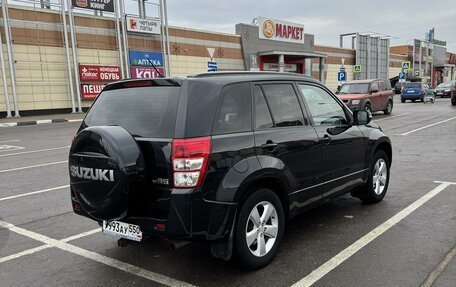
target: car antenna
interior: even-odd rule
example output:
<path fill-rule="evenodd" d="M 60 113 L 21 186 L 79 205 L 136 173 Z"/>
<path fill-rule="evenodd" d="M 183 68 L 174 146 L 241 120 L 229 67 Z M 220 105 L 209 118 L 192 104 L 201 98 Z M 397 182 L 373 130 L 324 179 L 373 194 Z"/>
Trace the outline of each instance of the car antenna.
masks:
<path fill-rule="evenodd" d="M 164 77 L 159 71 L 153 63 L 148 57 L 147 59 L 152 66 L 158 74 L 160 78 L 164 78 Z"/>

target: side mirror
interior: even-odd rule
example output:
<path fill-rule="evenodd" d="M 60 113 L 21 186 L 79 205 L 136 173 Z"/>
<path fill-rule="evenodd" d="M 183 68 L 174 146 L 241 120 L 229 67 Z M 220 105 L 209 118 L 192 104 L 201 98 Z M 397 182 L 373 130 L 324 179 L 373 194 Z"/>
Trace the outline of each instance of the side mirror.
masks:
<path fill-rule="evenodd" d="M 337 90 L 336 89 L 335 94 L 339 94 L 339 91 Z"/>
<path fill-rule="evenodd" d="M 375 89 L 375 88 L 371 90 L 371 93 L 377 93 L 378 91 L 378 89 Z"/>
<path fill-rule="evenodd" d="M 370 123 L 372 119 L 372 115 L 369 111 L 363 110 L 355 110 L 353 114 L 354 118 L 354 121 L 355 125 L 366 125 Z"/>

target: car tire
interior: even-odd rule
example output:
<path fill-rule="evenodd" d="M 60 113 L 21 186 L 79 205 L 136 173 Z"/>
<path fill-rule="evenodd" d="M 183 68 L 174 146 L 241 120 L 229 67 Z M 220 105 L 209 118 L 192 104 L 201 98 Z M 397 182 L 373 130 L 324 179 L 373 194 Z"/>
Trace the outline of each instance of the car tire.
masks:
<path fill-rule="evenodd" d="M 393 104 L 392 100 L 388 100 L 387 105 L 384 111 L 385 116 L 386 115 L 390 115 L 393 109 Z"/>
<path fill-rule="evenodd" d="M 405 103 L 406 100 L 403 98 L 401 98 L 401 103 Z"/>
<path fill-rule="evenodd" d="M 384 197 L 387 191 L 389 183 L 390 171 L 390 164 L 389 159 L 387 155 L 383 150 L 378 150 L 374 155 L 371 162 L 369 172 L 368 179 L 365 185 L 352 193 L 352 195 L 358 198 L 362 201 L 369 204 L 380 202 Z"/>
<path fill-rule="evenodd" d="M 276 254 L 284 233 L 285 218 L 282 204 L 278 196 L 271 190 L 262 188 L 255 191 L 245 200 L 240 209 L 234 235 L 234 242 L 233 257 L 242 268 L 253 270 L 259 269 L 270 263 Z M 254 222 L 254 218 L 259 222 Z"/>
<path fill-rule="evenodd" d="M 372 115 L 372 111 L 371 104 L 370 103 L 366 103 L 364 106 L 364 110 L 365 110 L 371 113 Z"/>
<path fill-rule="evenodd" d="M 456 97 L 452 97 L 451 102 L 451 103 L 454 107 L 456 104 Z"/>

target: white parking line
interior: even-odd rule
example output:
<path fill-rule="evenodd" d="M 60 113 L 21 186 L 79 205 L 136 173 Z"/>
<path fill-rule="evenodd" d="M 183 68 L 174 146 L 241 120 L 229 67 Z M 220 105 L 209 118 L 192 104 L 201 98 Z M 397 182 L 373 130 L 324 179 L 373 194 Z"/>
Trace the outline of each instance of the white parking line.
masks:
<path fill-rule="evenodd" d="M 38 247 L 33 248 L 22 251 L 11 255 L 0 258 L 0 263 L 8 261 L 19 258 L 23 256 L 30 255 L 42 250 L 43 250 L 54 247 L 48 244 L 45 244 Z M 100 231 L 100 227 L 96 229 L 92 230 L 72 236 L 66 238 L 59 241 L 65 242 L 68 242 L 77 239 L 85 237 Z"/>
<path fill-rule="evenodd" d="M 81 122 L 84 120 L 82 119 L 71 119 L 73 120 L 68 120 L 68 122 Z"/>
<path fill-rule="evenodd" d="M 46 192 L 58 190 L 62 189 L 67 188 L 70 186 L 68 185 L 64 185 L 66 186 L 61 186 L 47 189 L 31 192 L 17 195 L 0 198 L 0 202 L 3 201 L 9 200 L 17 198 L 31 195 L 38 194 Z"/>
<path fill-rule="evenodd" d="M 0 143 L 7 143 L 14 142 L 18 142 L 21 140 L 3 140 L 5 141 L 0 141 Z"/>
<path fill-rule="evenodd" d="M 408 135 L 410 134 L 427 128 L 443 123 L 456 119 L 456 117 L 453 117 L 448 119 L 432 124 L 419 128 L 415 129 L 411 131 L 400 134 L 397 135 L 404 136 Z"/>
<path fill-rule="evenodd" d="M 374 122 L 377 122 L 390 119 L 403 116 L 410 114 L 411 113 L 405 113 L 403 114 L 398 115 L 383 117 L 385 118 L 379 119 L 377 120 L 373 119 Z"/>
<path fill-rule="evenodd" d="M 94 252 L 51 238 L 38 233 L 21 228 L 7 222 L 0 220 L 0 227 L 6 228 L 11 231 L 44 243 L 49 246 L 58 248 L 63 250 L 106 265 L 143 278 L 168 286 L 194 286 L 190 284 L 167 276 L 152 272 L 142 268 Z"/>
<path fill-rule="evenodd" d="M 35 248 L 33 248 L 20 252 L 7 256 L 0 258 L 0 263 L 19 258 L 23 256 L 32 254 L 45 249 L 53 247 L 51 246 L 46 244 Z"/>
<path fill-rule="evenodd" d="M 63 147 L 59 147 L 44 149 L 30 151 L 24 152 L 12 153 L 8 154 L 0 155 L 0 157 L 4 157 L 8 156 L 17 155 L 27 154 L 40 152 L 56 150 L 69 148 L 71 146 L 65 146 Z"/>
<path fill-rule="evenodd" d="M 4 170 L 0 170 L 0 173 L 3 173 L 8 172 L 21 170 L 33 168 L 46 166 L 60 164 L 69 162 L 65 160 L 65 161 L 52 162 L 50 163 L 35 165 L 22 167 L 10 169 Z"/>
<path fill-rule="evenodd" d="M 102 227 L 98 228 L 82 233 L 72 236 L 59 240 L 65 243 L 71 241 L 94 234 L 95 233 L 101 232 L 101 228 Z"/>
<path fill-rule="evenodd" d="M 311 286 L 324 276 L 344 262 L 361 249 L 395 225 L 442 191 L 451 184 L 447 183 L 442 183 L 435 188 L 418 199 L 370 232 L 362 237 L 326 262 L 299 281 L 291 286 L 294 287 L 298 287 Z"/>

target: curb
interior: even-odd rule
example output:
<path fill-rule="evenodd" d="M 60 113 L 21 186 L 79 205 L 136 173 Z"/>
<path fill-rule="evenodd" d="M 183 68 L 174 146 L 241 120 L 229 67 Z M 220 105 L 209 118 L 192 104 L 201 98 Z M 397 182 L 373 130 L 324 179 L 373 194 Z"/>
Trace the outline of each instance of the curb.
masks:
<path fill-rule="evenodd" d="M 64 119 L 45 119 L 45 120 L 25 121 L 20 122 L 0 123 L 0 128 L 9 127 L 23 126 L 32 125 L 47 124 L 56 123 L 75 122 L 80 122 L 83 120 L 81 119 L 74 119 L 70 120 Z"/>

